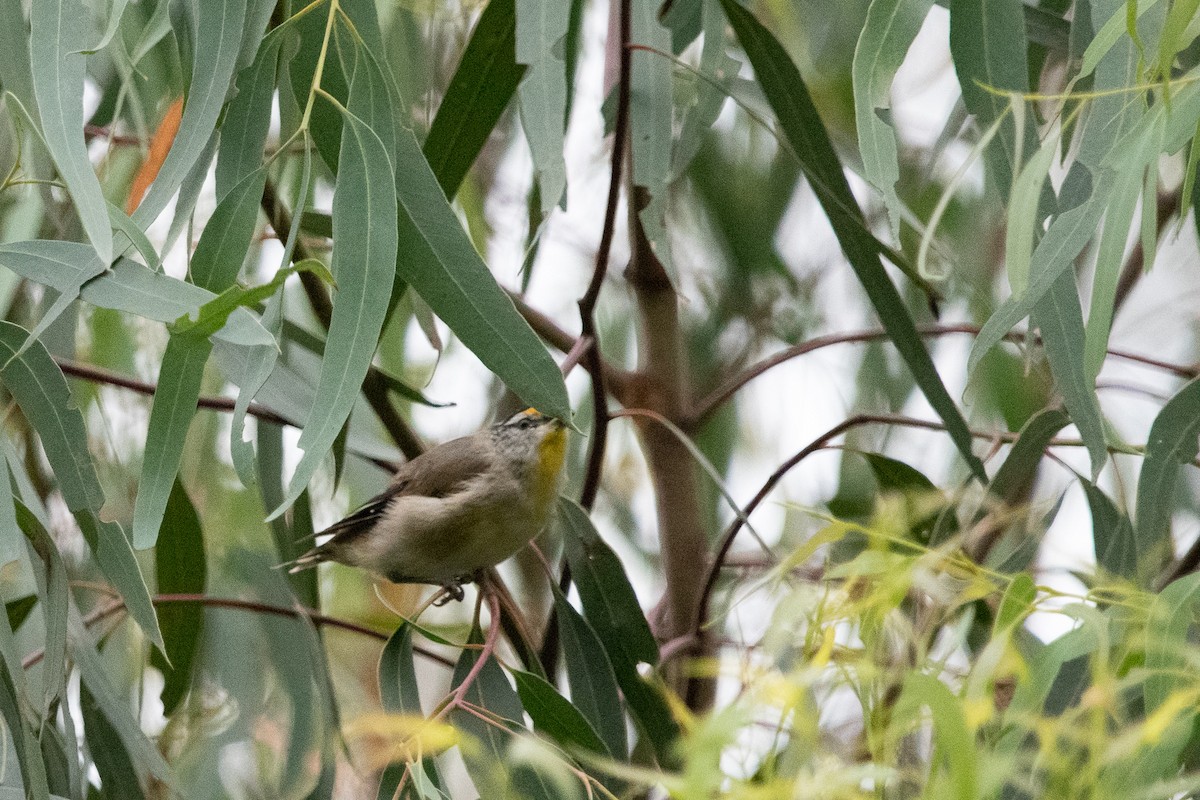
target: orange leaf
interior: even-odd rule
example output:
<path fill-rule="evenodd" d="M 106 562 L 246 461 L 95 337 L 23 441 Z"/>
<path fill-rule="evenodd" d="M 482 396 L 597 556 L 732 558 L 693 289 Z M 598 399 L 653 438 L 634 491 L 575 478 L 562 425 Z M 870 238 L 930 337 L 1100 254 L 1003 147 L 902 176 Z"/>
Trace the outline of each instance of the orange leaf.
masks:
<path fill-rule="evenodd" d="M 131 186 L 125 209 L 127 214 L 131 214 L 136 210 L 149 186 L 153 183 L 172 145 L 179 128 L 183 109 L 183 99 L 179 98 L 171 104 L 151 139 L 149 151 Z"/>

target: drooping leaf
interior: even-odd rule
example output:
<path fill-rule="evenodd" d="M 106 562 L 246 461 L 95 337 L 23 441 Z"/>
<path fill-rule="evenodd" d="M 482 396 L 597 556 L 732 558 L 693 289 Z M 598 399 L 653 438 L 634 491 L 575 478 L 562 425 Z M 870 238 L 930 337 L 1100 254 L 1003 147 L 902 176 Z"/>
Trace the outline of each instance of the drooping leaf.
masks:
<path fill-rule="evenodd" d="M 966 0 L 950 0 L 950 47 L 966 107 L 978 120 L 981 129 L 986 129 L 1008 112 L 1008 93 L 1028 93 L 1028 74 L 1026 44 L 1024 33 L 1023 4 L 1020 0 L 985 0 L 981 2 Z M 1031 152 L 1036 143 L 1031 125 L 1016 130 L 1015 119 L 1010 117 L 1001 124 L 996 146 L 985 151 L 989 172 L 1002 198 L 1008 197 L 1012 181 L 1021 169 L 1021 154 Z"/>
<path fill-rule="evenodd" d="M 336 438 L 360 392 L 361 384 L 373 356 L 386 313 L 395 270 L 397 249 L 396 198 L 391 161 L 379 137 L 354 113 L 359 104 L 370 101 L 370 70 L 357 70 L 346 114 L 333 205 L 334 239 L 332 270 L 338 285 L 317 391 L 318 400 L 305 424 L 298 446 L 305 451 L 291 479 L 284 501 L 270 516 L 276 517 L 302 492 Z"/>
<path fill-rule="evenodd" d="M 627 760 L 626 730 L 623 709 L 614 672 L 596 632 L 557 589 L 555 595 L 556 615 L 573 705 L 584 715 L 600 735 L 609 754 L 619 761 Z"/>
<path fill-rule="evenodd" d="M 170 200 L 204 152 L 211 138 L 234 76 L 246 19 L 246 0 L 207 0 L 196 5 L 196 40 L 204 45 L 195 48 L 188 94 L 178 133 L 156 179 L 131 217 L 144 228 L 154 221 Z"/>
<path fill-rule="evenodd" d="M 986 474 L 981 463 L 971 450 L 972 439 L 964 418 L 944 386 L 900 296 L 883 267 L 874 240 L 864 228 L 862 212 L 852 194 L 835 151 L 798 70 L 774 36 L 735 0 L 721 0 L 726 14 L 755 70 L 756 76 L 780 124 L 783 133 L 809 179 L 843 249 L 890 337 L 931 405 L 945 423 L 950 436 L 975 476 L 986 483 Z"/>
<path fill-rule="evenodd" d="M 204 368 L 213 345 L 207 338 L 174 334 L 168 343 L 161 366 L 149 424 L 133 518 L 133 544 L 138 550 L 154 546 L 183 455 L 188 429 L 195 413 L 204 374 Z"/>
<path fill-rule="evenodd" d="M 87 689 L 136 768 L 145 770 L 161 781 L 170 783 L 170 771 L 163 757 L 141 729 L 131 710 L 128 700 L 112 684 L 91 636 L 78 612 L 72 606 L 68 619 L 68 635 L 72 657 L 79 671 L 81 683 Z"/>
<path fill-rule="evenodd" d="M 611 755 L 593 726 L 577 707 L 564 697 L 542 677 L 532 673 L 516 670 L 513 674 L 523 707 L 530 715 L 536 729 L 569 750 L 573 748 L 581 748 L 601 756 Z"/>
<path fill-rule="evenodd" d="M 509 683 L 502 669 L 494 658 L 489 658 L 466 691 L 464 699 L 475 706 L 487 710 L 490 722 L 460 709 L 450 712 L 450 721 L 459 729 L 475 738 L 482 747 L 483 752 L 474 754 L 461 745 L 468 773 L 474 782 L 480 797 L 502 797 L 513 796 L 535 800 L 551 800 L 558 796 L 537 771 L 524 763 L 513 764 L 507 756 L 514 730 L 521 730 L 524 711 L 519 696 Z M 456 664 L 451 684 L 454 689 L 462 684 L 480 656 L 478 648 L 465 648 Z M 468 644 L 481 644 L 482 633 L 475 626 L 468 640 Z"/>
<path fill-rule="evenodd" d="M 1132 522 L 1099 487 L 1088 481 L 1083 481 L 1082 485 L 1091 511 L 1093 523 L 1092 538 L 1097 565 L 1109 574 L 1131 580 L 1135 579 L 1137 574 L 1137 549 Z"/>
<path fill-rule="evenodd" d="M 165 594 L 201 594 L 205 592 L 207 570 L 203 534 L 199 517 L 181 482 L 176 479 L 167 504 L 155 553 L 157 592 Z M 200 604 L 168 604 L 158 610 L 162 628 L 166 658 L 157 652 L 151 653 L 151 663 L 164 673 L 164 684 L 161 694 L 164 715 L 170 716 L 190 689 L 193 663 L 200 640 L 205 609 Z"/>
<path fill-rule="evenodd" d="M 891 121 L 890 87 L 895 76 L 932 5 L 934 0 L 872 0 L 855 50 L 852 73 L 858 140 L 866 178 L 880 192 L 890 220 L 893 239 L 898 241 L 901 215 L 901 207 L 895 186 L 900 177 L 896 133 Z"/>
<path fill-rule="evenodd" d="M 1153 574 L 1170 555 L 1171 535 L 1170 527 L 1172 512 L 1176 505 L 1175 490 L 1181 468 L 1196 457 L 1200 449 L 1200 379 L 1194 379 L 1182 387 L 1163 407 L 1151 426 L 1137 488 L 1135 527 L 1139 572 L 1143 576 Z"/>
<path fill-rule="evenodd" d="M 559 504 L 559 517 L 564 538 L 564 549 L 582 600 L 585 618 L 595 631 L 608 655 L 618 683 L 633 716 L 650 741 L 661 763 L 672 764 L 677 757 L 674 747 L 680 732 L 669 708 L 657 689 L 644 680 L 638 670 L 639 664 L 657 664 L 658 648 L 626 574 L 617 556 L 601 539 L 584 510 L 564 497 Z"/>
<path fill-rule="evenodd" d="M 84 734 L 93 763 L 100 778 L 102 789 L 107 797 L 144 798 L 144 794 L 135 768 L 116 730 L 99 707 L 86 685 L 80 687 L 80 704 L 84 726 Z"/>
<path fill-rule="evenodd" d="M 30 45 L 33 90 L 36 97 L 43 138 L 70 195 L 84 229 L 99 261 L 105 266 L 113 260 L 113 243 L 106 205 L 99 181 L 90 162 L 84 137 L 84 91 L 86 58 L 81 52 L 86 46 L 89 14 L 81 0 L 48 0 L 32 7 Z"/>
<path fill-rule="evenodd" d="M 40 567 L 35 565 L 34 570 L 38 588 L 38 596 L 43 605 L 43 623 L 45 630 L 45 643 L 43 651 L 42 701 L 41 705 L 43 717 L 59 701 L 65 689 L 67 680 L 66 648 L 67 644 L 67 621 L 70 598 L 67 571 L 57 547 L 45 528 L 32 512 L 21 503 L 16 508 L 19 526 L 41 562 Z"/>
<path fill-rule="evenodd" d="M 481 13 L 444 96 L 425 140 L 425 155 L 446 197 L 453 198 L 466 175 L 516 91 L 526 68 L 516 62 L 516 0 L 491 0 Z"/>
<path fill-rule="evenodd" d="M 46 349 L 38 342 L 31 343 L 20 356 L 16 355 L 27 342 L 27 331 L 3 321 L 0 325 L 0 362 L 6 363 L 0 370 L 0 381 L 16 400 L 38 434 L 68 509 L 73 513 L 101 569 L 124 599 L 131 614 L 153 643 L 161 647 L 161 635 L 147 588 L 124 532 L 116 523 L 100 523 L 97 516 L 105 500 L 88 448 L 87 435 L 82 415 L 74 403 L 66 380 Z"/>
<path fill-rule="evenodd" d="M 672 268 L 671 242 L 666 229 L 667 183 L 671 175 L 671 153 L 673 137 L 671 62 L 657 53 L 670 52 L 672 34 L 659 22 L 658 13 L 661 3 L 654 0 L 631 0 L 631 41 L 640 47 L 630 54 L 631 66 L 629 109 L 631 173 L 633 184 L 645 190 L 644 205 L 637 214 L 643 231 L 651 244 L 655 258 L 670 272 Z"/>
<path fill-rule="evenodd" d="M 1041 330 L 1043 343 L 1055 383 L 1089 453 L 1093 479 L 1099 474 L 1108 457 L 1103 418 L 1096 393 L 1095 382 L 1088 373 L 1084 361 L 1084 324 L 1074 277 L 1070 271 L 1063 271 L 1056 282 L 1034 309 L 1033 320 Z"/>
<path fill-rule="evenodd" d="M 418 680 L 416 676 L 412 643 L 412 628 L 407 622 L 403 622 L 389 638 L 381 654 L 378 669 L 379 689 L 383 707 L 386 711 L 415 715 L 422 715 Z M 378 800 L 389 800 L 394 797 L 407 765 L 398 762 L 386 768 L 381 776 L 377 796 Z M 438 792 L 443 785 L 433 757 L 428 757 L 413 765 L 421 768 L 424 781 L 428 781 Z"/>
<path fill-rule="evenodd" d="M 558 204 L 566 188 L 566 167 L 564 159 L 565 111 L 567 95 L 565 67 L 563 62 L 562 41 L 567 32 L 570 4 L 559 0 L 517 0 L 515 50 L 517 62 L 528 67 L 518 89 L 522 125 L 529 144 L 541 193 L 541 212 L 546 215 Z"/>

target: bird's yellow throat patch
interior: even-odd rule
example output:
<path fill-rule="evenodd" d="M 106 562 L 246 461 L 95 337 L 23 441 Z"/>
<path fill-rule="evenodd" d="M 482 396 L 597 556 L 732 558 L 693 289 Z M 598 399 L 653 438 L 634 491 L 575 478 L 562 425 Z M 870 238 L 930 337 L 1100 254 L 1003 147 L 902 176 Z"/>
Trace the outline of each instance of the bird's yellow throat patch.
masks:
<path fill-rule="evenodd" d="M 554 500 L 554 496 L 558 483 L 557 479 L 564 463 L 567 440 L 567 430 L 563 427 L 558 427 L 546 434 L 539 444 L 538 467 L 535 479 L 534 496 L 537 507 L 544 507 Z"/>

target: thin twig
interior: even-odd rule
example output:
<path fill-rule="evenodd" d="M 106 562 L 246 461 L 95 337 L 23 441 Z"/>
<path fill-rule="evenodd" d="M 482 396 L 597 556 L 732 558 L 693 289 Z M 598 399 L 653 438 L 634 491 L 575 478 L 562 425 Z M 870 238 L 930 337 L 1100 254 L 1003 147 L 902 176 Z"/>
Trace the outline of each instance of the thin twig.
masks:
<path fill-rule="evenodd" d="M 156 385 L 131 378 L 109 370 L 63 358 L 55 357 L 55 361 L 64 373 L 83 380 L 115 386 L 152 397 L 156 391 Z M 251 402 L 247 410 L 247 414 L 269 422 L 296 427 L 298 424 L 277 412 L 259 403 Z M 200 396 L 197 401 L 197 407 L 227 412 L 233 412 L 235 405 L 234 399 L 220 396 Z"/>
<path fill-rule="evenodd" d="M 214 597 L 201 594 L 159 594 L 151 598 L 154 605 L 187 604 L 198 604 L 208 607 L 241 610 L 296 619 L 305 618 L 317 626 L 336 628 L 385 642 L 390 638 L 388 634 L 342 619 L 326 615 L 305 607 L 289 607 L 239 599 Z M 124 601 L 119 598 L 90 612 L 84 619 L 84 626 L 89 627 L 125 609 Z M 417 645 L 413 651 L 452 669 L 455 663 L 445 657 Z M 23 667 L 28 669 L 40 662 L 44 656 L 44 649 L 36 651 L 25 657 Z"/>
<path fill-rule="evenodd" d="M 690 415 L 694 425 L 701 423 L 748 383 L 772 368 L 800 356 L 837 344 L 861 343 L 885 340 L 889 338 L 887 333 L 880 328 L 826 335 L 817 337 L 780 351 L 746 368 L 696 403 Z M 1163 370 L 1187 379 L 1195 378 L 1199 372 L 1195 366 L 1179 365 L 1118 349 L 1109 349 L 1108 355 Z M 977 335 L 981 330 L 980 326 L 969 324 L 936 324 L 917 327 L 919 335 L 927 337 L 938 337 L 951 334 Z M 1007 341 L 1024 342 L 1028 340 L 1029 334 L 1013 330 L 1004 336 Z"/>
<path fill-rule="evenodd" d="M 767 479 L 750 501 L 743 507 L 742 515 L 733 520 L 722 535 L 715 559 L 709 566 L 698 608 L 693 630 L 696 635 L 702 634 L 708 615 L 708 608 L 716 581 L 735 538 L 743 525 L 743 520 L 760 505 L 789 471 L 810 455 L 825 448 L 830 440 L 852 428 L 870 424 L 895 425 L 937 431 L 945 431 L 944 423 L 892 414 L 856 414 L 837 424 L 782 463 Z M 971 436 L 979 439 L 1017 442 L 1020 433 L 970 430 Z M 1062 439 L 1054 438 L 1047 443 L 1047 447 L 1081 447 L 1084 443 L 1079 439 Z M 1196 557 L 1196 566 L 1200 566 L 1200 543 L 1198 543 Z M 1200 458 L 1189 463 L 1200 468 Z"/>
<path fill-rule="evenodd" d="M 131 378 L 112 371 L 62 358 L 55 357 L 55 361 L 63 373 L 79 379 L 113 386 L 153 397 L 157 389 L 156 385 Z M 247 409 L 247 414 L 266 422 L 300 428 L 299 424 L 262 404 L 252 401 Z M 200 396 L 197 401 L 197 407 L 222 412 L 232 412 L 235 407 L 235 399 L 218 396 Z M 397 466 L 391 461 L 362 453 L 357 453 L 360 457 L 389 472 L 394 472 Z"/>
<path fill-rule="evenodd" d="M 595 502 L 601 481 L 609 420 L 605 365 L 600 350 L 595 318 L 595 309 L 607 273 L 616 226 L 616 221 L 628 141 L 631 77 L 631 0 L 620 0 L 618 8 L 618 38 L 616 46 L 619 62 L 616 117 L 614 127 L 608 192 L 604 219 L 589 285 L 578 303 L 581 322 L 579 342 L 572 346 L 570 352 L 575 352 L 576 346 L 582 345 L 581 362 L 589 372 L 593 410 L 593 423 L 589 439 L 584 478 L 579 503 L 585 511 L 590 511 Z M 552 609 L 549 615 L 540 653 L 542 668 L 548 676 L 553 676 L 558 658 L 558 629 L 556 612 Z M 571 581 L 570 565 L 564 559 L 558 587 L 565 593 L 569 589 Z"/>

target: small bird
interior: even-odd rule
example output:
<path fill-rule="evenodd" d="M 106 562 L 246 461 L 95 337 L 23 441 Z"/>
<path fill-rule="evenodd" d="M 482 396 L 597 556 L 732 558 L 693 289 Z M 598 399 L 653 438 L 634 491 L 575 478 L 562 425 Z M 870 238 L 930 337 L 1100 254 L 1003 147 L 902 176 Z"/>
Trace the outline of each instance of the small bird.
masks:
<path fill-rule="evenodd" d="M 330 560 L 361 568 L 397 583 L 425 583 L 444 587 L 452 598 L 462 599 L 462 584 L 470 582 L 480 570 L 501 563 L 537 536 L 546 524 L 559 489 L 568 435 L 563 422 L 528 408 L 500 424 L 434 447 L 401 466 L 387 489 L 347 517 L 316 535 L 332 537 L 295 560 L 288 571 L 295 572 Z"/>

